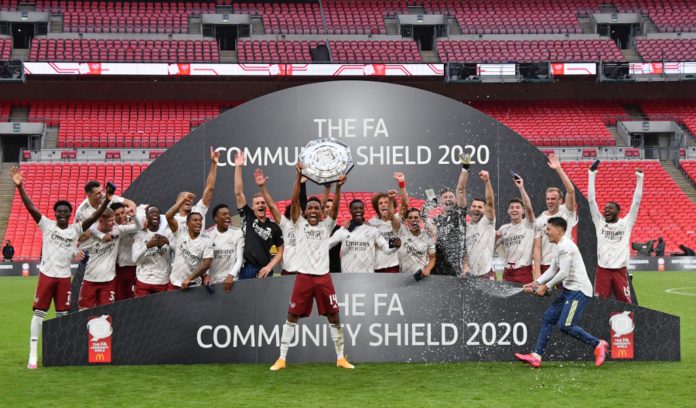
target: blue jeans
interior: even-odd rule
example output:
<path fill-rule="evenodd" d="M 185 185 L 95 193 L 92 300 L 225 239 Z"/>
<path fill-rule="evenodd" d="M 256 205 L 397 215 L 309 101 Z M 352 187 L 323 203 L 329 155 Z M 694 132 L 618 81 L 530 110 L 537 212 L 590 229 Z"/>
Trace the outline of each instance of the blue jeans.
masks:
<path fill-rule="evenodd" d="M 564 288 L 561 293 L 549 307 L 544 314 L 543 319 L 543 324 L 534 350 L 537 354 L 542 355 L 550 337 L 552 332 L 553 326 L 557 325 L 560 331 L 594 347 L 599 344 L 599 339 L 593 336 L 576 324 L 580 318 L 589 298 L 580 291 L 571 291 Z"/>
<path fill-rule="evenodd" d="M 258 267 L 250 263 L 246 263 L 243 267 L 239 274 L 239 278 L 240 280 L 245 279 L 252 279 L 257 277 L 257 275 L 261 268 Z M 271 269 L 271 272 L 266 276 L 269 277 L 273 276 L 273 272 Z"/>

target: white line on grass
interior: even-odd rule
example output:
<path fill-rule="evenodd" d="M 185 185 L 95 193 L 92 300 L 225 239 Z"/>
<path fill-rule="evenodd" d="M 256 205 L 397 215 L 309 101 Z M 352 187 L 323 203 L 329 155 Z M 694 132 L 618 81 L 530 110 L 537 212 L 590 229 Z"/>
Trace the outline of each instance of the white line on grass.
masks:
<path fill-rule="evenodd" d="M 696 292 L 692 293 L 688 292 L 684 292 L 684 290 L 696 290 L 696 287 L 684 287 L 680 288 L 671 288 L 666 290 L 667 293 L 680 295 L 691 296 L 696 296 Z"/>

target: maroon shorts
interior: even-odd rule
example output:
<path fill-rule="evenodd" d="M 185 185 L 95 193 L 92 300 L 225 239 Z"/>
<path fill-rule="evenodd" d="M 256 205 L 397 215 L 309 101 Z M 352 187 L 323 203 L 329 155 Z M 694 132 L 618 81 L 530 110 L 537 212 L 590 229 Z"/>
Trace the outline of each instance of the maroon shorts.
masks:
<path fill-rule="evenodd" d="M 134 297 L 134 289 L 136 278 L 136 266 L 120 266 L 116 265 L 115 290 L 115 300 L 118 301 L 129 299 Z"/>
<path fill-rule="evenodd" d="M 385 268 L 377 269 L 373 272 L 377 273 L 399 273 L 400 271 L 400 266 L 398 265 L 394 266 Z"/>
<path fill-rule="evenodd" d="M 533 282 L 533 272 L 532 265 L 514 269 L 510 268 L 505 268 L 503 274 L 503 281 L 525 284 Z"/>
<path fill-rule="evenodd" d="M 54 278 L 40 273 L 39 277 L 33 305 L 33 309 L 37 310 L 49 310 L 52 299 L 54 302 L 54 307 L 57 312 L 70 311 L 71 277 L 61 278 Z"/>
<path fill-rule="evenodd" d="M 291 301 L 288 313 L 302 317 L 306 317 L 310 316 L 312 309 L 313 299 L 316 299 L 317 308 L 320 315 L 334 314 L 339 312 L 339 308 L 337 298 L 331 277 L 329 273 L 322 275 L 314 275 L 297 273 L 296 278 L 291 297 Z"/>
<path fill-rule="evenodd" d="M 181 287 L 179 286 L 173 285 L 170 281 L 167 285 L 167 291 L 173 291 L 181 289 Z"/>
<path fill-rule="evenodd" d="M 83 280 L 78 300 L 78 306 L 80 310 L 87 309 L 97 306 L 114 303 L 115 299 L 115 279 L 107 282 L 92 282 Z"/>
<path fill-rule="evenodd" d="M 281 272 L 281 276 L 296 275 L 297 273 L 298 272 L 293 272 L 287 271 L 283 269 Z"/>
<path fill-rule="evenodd" d="M 609 269 L 598 266 L 596 268 L 595 285 L 595 295 L 601 298 L 610 298 L 612 293 L 617 300 L 625 303 L 632 304 L 632 301 L 627 270 L 625 267 L 616 269 Z"/>
<path fill-rule="evenodd" d="M 157 285 L 144 283 L 136 279 L 135 286 L 135 292 L 134 290 L 135 297 L 141 297 L 156 293 L 167 292 L 169 284 L 168 283 Z"/>
<path fill-rule="evenodd" d="M 497 276 L 495 271 L 489 271 L 488 273 L 480 275 L 474 276 L 474 277 L 479 279 L 495 281 L 497 280 Z"/>

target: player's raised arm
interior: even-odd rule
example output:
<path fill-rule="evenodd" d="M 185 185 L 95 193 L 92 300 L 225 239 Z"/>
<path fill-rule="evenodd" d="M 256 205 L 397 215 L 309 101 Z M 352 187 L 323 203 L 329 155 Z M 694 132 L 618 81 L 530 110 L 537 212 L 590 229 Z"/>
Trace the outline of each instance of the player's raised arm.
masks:
<path fill-rule="evenodd" d="M 631 206 L 629 212 L 628 218 L 632 224 L 636 221 L 642 197 L 644 174 L 641 169 L 636 169 L 635 171 L 637 178 L 637 182 Z"/>
<path fill-rule="evenodd" d="M 485 216 L 490 220 L 495 219 L 495 196 L 491 181 L 490 180 L 490 176 L 488 172 L 484 170 L 479 172 L 479 176 L 483 182 L 485 187 L 485 200 L 486 200 L 484 212 Z"/>
<path fill-rule="evenodd" d="M 399 188 L 400 204 L 400 208 L 398 212 L 401 215 L 401 219 L 404 220 L 407 218 L 407 214 L 409 206 L 409 196 L 407 191 L 406 186 L 405 176 L 403 172 L 394 172 L 393 177 L 397 181 Z"/>
<path fill-rule="evenodd" d="M 602 216 L 600 212 L 596 201 L 595 182 L 598 167 L 600 162 L 597 159 L 593 164 L 588 171 L 588 201 L 592 218 L 595 223 L 601 222 Z"/>
<path fill-rule="evenodd" d="M 524 181 L 518 174 L 514 179 L 514 181 L 519 190 L 521 198 L 523 202 L 525 209 L 525 215 L 528 222 L 533 224 L 535 220 L 535 216 L 531 201 L 525 189 L 524 185 Z"/>
<path fill-rule="evenodd" d="M 460 208 L 465 209 L 467 204 L 466 191 L 469 173 L 470 163 L 471 159 L 469 155 L 460 155 L 460 161 L 462 166 L 462 170 L 460 173 L 457 186 L 456 193 L 457 206 Z"/>
<path fill-rule="evenodd" d="M 235 166 L 234 187 L 235 197 L 236 201 L 237 209 L 241 209 L 247 205 L 246 199 L 243 190 L 243 184 L 242 169 L 245 163 L 245 154 L 243 150 L 240 151 L 235 158 Z"/>
<path fill-rule="evenodd" d="M 30 198 L 26 192 L 24 188 L 23 181 L 23 177 L 18 167 L 12 167 L 10 170 L 11 177 L 16 187 L 20 194 L 23 203 L 27 210 L 35 221 L 38 224 L 41 220 L 42 216 L 41 212 L 37 209 Z"/>
<path fill-rule="evenodd" d="M 213 195 L 216 183 L 218 165 L 219 161 L 219 151 L 214 151 L 211 145 L 210 150 L 211 164 L 207 178 L 205 186 L 201 199 L 204 206 L 209 207 L 212 200 Z"/>
<path fill-rule="evenodd" d="M 293 185 L 291 200 L 291 222 L 296 223 L 300 216 L 301 211 L 300 204 L 300 189 L 302 174 L 302 170 L 304 167 L 303 163 L 298 161 L 296 165 L 296 174 L 295 181 Z"/>
<path fill-rule="evenodd" d="M 569 178 L 562 168 L 560 161 L 554 153 L 551 153 L 548 157 L 549 161 L 548 163 L 549 167 L 555 171 L 561 179 L 563 185 L 566 190 L 565 205 L 568 210 L 573 212 L 577 211 L 576 199 L 575 190 L 574 186 Z"/>
<path fill-rule="evenodd" d="M 188 192 L 184 192 L 186 193 L 180 194 L 179 198 L 173 206 L 169 209 L 165 215 L 168 224 L 172 232 L 172 233 L 176 233 L 178 229 L 178 223 L 174 217 L 179 211 L 181 207 L 187 200 L 192 201 L 193 199 L 193 194 Z"/>
<path fill-rule="evenodd" d="M 335 187 L 334 199 L 332 203 L 332 207 L 330 209 L 328 214 L 331 219 L 335 221 L 337 219 L 339 210 L 340 202 L 340 193 L 342 185 L 347 181 L 347 177 L 345 175 L 341 175 L 338 180 Z"/>
<path fill-rule="evenodd" d="M 266 182 L 269 177 L 266 177 L 261 169 L 256 169 L 254 172 L 254 178 L 257 185 L 261 194 L 265 201 L 276 223 L 280 223 L 282 215 L 278 209 L 277 205 L 271 196 L 266 186 Z"/>

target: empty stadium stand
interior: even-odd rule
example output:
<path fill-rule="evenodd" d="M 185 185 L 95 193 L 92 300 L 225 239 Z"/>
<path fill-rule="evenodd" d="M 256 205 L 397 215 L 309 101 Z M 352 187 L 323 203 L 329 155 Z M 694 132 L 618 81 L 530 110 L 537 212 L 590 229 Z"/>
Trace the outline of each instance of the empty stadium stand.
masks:
<path fill-rule="evenodd" d="M 238 55 L 238 61 L 241 63 L 259 63 L 280 62 L 309 63 L 313 61 L 309 50 L 316 47 L 321 42 L 304 40 L 300 41 L 284 41 L 262 40 L 251 40 L 249 41 L 239 41 L 237 49 Z"/>
<path fill-rule="evenodd" d="M 431 0 L 423 0 L 423 6 L 427 11 L 441 13 L 455 16 L 464 34 L 527 34 L 536 33 L 543 34 L 566 33 L 572 34 L 582 32 L 577 16 L 583 14 L 597 10 L 599 2 L 591 0 L 574 1 L 570 0 L 542 0 L 519 2 L 513 2 L 502 0 L 485 1 Z"/>
<path fill-rule="evenodd" d="M 32 163 L 22 165 L 21 169 L 25 178 L 25 187 L 37 208 L 41 213 L 53 218 L 52 204 L 59 199 L 65 199 L 71 202 L 74 208 L 85 199 L 83 187 L 86 182 L 93 179 L 102 180 L 113 180 L 118 187 L 117 194 L 121 194 L 140 173 L 147 167 L 148 163 Z M 5 239 L 12 240 L 17 258 L 29 258 L 38 259 L 41 253 L 42 240 L 36 238 L 42 235 L 36 224 L 24 207 L 18 194 L 14 195 Z"/>
<path fill-rule="evenodd" d="M 472 40 L 439 40 L 437 44 L 437 51 L 440 58 L 443 62 L 453 61 L 458 62 L 494 63 L 513 62 L 544 62 L 548 61 L 571 62 L 605 61 L 620 62 L 626 61 L 615 42 L 609 40 Z"/>
<path fill-rule="evenodd" d="M 680 165 L 682 169 L 693 183 L 696 185 L 696 160 L 681 160 Z"/>
<path fill-rule="evenodd" d="M 262 17 L 265 32 L 271 34 L 321 34 L 324 32 L 320 9 L 318 3 L 264 3 L 243 2 L 239 3 L 234 3 L 235 12 L 245 14 Z"/>
<path fill-rule="evenodd" d="M 156 1 L 136 1 L 132 2 L 124 1 L 113 2 L 93 1 L 50 0 L 43 1 L 38 0 L 36 4 L 37 10 L 51 11 L 63 14 L 63 27 L 65 32 L 99 33 L 188 33 L 188 16 L 192 14 L 199 14 L 203 12 L 214 12 L 215 3 L 207 1 L 172 2 Z"/>
<path fill-rule="evenodd" d="M 83 103 L 67 104 L 56 102 L 31 104 L 29 115 L 29 121 L 44 122 L 49 126 L 59 127 L 58 140 L 58 148 L 117 148 L 124 147 L 167 148 L 190 132 L 192 126 L 198 126 L 206 121 L 219 115 L 221 110 L 221 104 L 208 103 Z"/>
<path fill-rule="evenodd" d="M 12 40 L 8 38 L 0 38 L 0 60 L 9 60 L 11 55 L 12 49 Z"/>
<path fill-rule="evenodd" d="M 29 61 L 65 61 L 88 62 L 165 62 L 169 63 L 184 62 L 219 62 L 219 57 L 218 43 L 214 40 L 157 40 L 133 39 L 129 40 L 109 39 L 57 39 L 37 38 L 32 43 L 28 58 Z"/>
<path fill-rule="evenodd" d="M 343 41 L 329 41 L 333 62 L 392 62 L 411 63 L 422 62 L 422 58 L 415 41 L 360 41 L 347 40 Z"/>
<path fill-rule="evenodd" d="M 631 240 L 635 242 L 646 242 L 662 236 L 666 242 L 666 253 L 679 251 L 678 245 L 682 243 L 693 248 L 696 243 L 696 220 L 693 216 L 696 212 L 696 206 L 662 167 L 658 161 L 641 160 L 643 161 L 605 161 L 601 164 L 596 182 L 598 205 L 601 211 L 606 201 L 617 201 L 621 207 L 621 218 L 629 212 L 636 181 L 634 173 L 635 168 L 641 168 L 645 174 L 643 195 L 637 223 L 634 228 Z M 587 193 L 588 171 L 591 161 L 583 162 L 564 162 L 563 166 L 570 178 L 586 197 Z"/>
<path fill-rule="evenodd" d="M 640 105 L 643 111 L 649 118 L 654 120 L 667 117 L 671 117 L 685 125 L 692 134 L 696 134 L 696 102 L 692 100 L 643 100 Z"/>
<path fill-rule="evenodd" d="M 613 3 L 620 12 L 638 12 L 649 17 L 660 31 L 665 32 L 696 32 L 696 11 L 692 2 L 688 0 L 614 0 Z"/>
<path fill-rule="evenodd" d="M 474 107 L 495 118 L 515 131 L 537 146 L 612 146 L 616 144 L 606 125 L 607 118 L 626 114 L 620 104 L 616 103 L 592 102 L 565 102 L 561 101 L 545 102 L 534 102 L 526 101 L 522 103 L 515 102 L 473 103 Z"/>
<path fill-rule="evenodd" d="M 646 61 L 665 61 L 669 62 L 676 61 L 692 61 L 696 60 L 696 39 L 639 39 L 636 41 L 637 51 L 642 58 Z"/>

